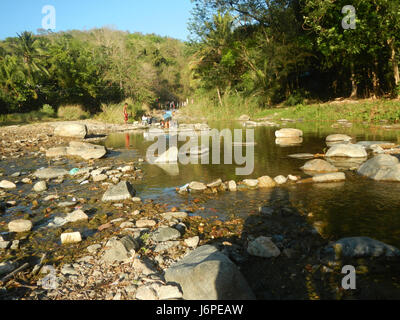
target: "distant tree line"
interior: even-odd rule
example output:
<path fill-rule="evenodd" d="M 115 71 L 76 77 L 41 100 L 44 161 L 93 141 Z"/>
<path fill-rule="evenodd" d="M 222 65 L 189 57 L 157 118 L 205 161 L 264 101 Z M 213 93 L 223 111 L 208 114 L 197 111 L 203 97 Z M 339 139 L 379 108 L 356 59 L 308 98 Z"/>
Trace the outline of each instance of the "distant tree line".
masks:
<path fill-rule="evenodd" d="M 137 102 L 150 105 L 163 101 L 183 99 L 190 93 L 189 78 L 188 57 L 185 53 L 185 44 L 178 40 L 153 35 L 132 34 L 105 28 L 85 32 L 75 31 L 56 33 L 43 32 L 37 36 L 29 32 L 24 32 L 0 42 L 0 113 L 21 112 L 36 110 L 46 104 L 56 107 L 65 104 L 80 104 L 90 111 L 97 111 L 102 103 L 118 102 L 130 97 Z"/>
<path fill-rule="evenodd" d="M 198 87 L 212 94 L 218 102 L 224 94 L 236 94 L 259 97 L 260 104 L 271 105 L 286 101 L 295 104 L 306 98 L 324 100 L 340 97 L 396 97 L 399 93 L 400 80 L 399 71 L 400 22 L 400 2 L 391 0 L 278 0 L 192 0 L 195 6 L 190 26 L 192 37 L 191 49 L 194 55 L 191 66 L 192 73 Z M 341 9 L 350 4 L 355 8 L 355 28 L 343 28 L 342 20 L 347 24 L 352 20 L 351 12 Z"/>

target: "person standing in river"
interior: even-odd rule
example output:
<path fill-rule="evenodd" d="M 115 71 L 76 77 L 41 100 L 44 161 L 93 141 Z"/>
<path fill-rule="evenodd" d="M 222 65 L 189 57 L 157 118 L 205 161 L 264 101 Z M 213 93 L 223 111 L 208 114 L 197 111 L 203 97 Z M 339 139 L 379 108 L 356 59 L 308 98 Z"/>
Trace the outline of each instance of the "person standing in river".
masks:
<path fill-rule="evenodd" d="M 123 110 L 125 125 L 126 125 L 129 119 L 128 110 L 127 112 L 128 105 L 129 104 L 125 103 Z"/>

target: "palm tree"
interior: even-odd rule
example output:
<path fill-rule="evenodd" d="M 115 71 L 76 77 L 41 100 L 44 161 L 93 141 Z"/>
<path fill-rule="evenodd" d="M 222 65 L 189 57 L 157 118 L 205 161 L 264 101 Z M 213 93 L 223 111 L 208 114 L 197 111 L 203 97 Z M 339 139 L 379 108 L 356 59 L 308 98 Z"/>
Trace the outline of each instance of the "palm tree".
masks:
<path fill-rule="evenodd" d="M 32 88 L 35 98 L 37 98 L 36 86 L 38 78 L 44 75 L 49 76 L 48 72 L 44 65 L 46 56 L 46 51 L 43 43 L 30 32 L 24 32 L 18 35 L 17 40 L 15 44 L 15 51 L 18 57 L 22 58 L 22 64 L 26 73 L 26 81 L 28 85 Z"/>

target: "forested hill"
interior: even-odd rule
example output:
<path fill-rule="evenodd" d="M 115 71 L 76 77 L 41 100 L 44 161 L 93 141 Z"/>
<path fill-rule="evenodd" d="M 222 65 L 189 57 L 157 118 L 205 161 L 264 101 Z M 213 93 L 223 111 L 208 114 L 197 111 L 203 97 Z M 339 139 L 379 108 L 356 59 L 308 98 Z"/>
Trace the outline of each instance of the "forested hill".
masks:
<path fill-rule="evenodd" d="M 56 108 L 63 104 L 80 104 L 95 111 L 104 103 L 119 103 L 128 97 L 137 104 L 157 105 L 161 102 L 185 100 L 196 95 L 195 101 L 211 106 L 254 105 L 258 107 L 271 107 L 284 102 L 288 105 L 325 101 L 341 97 L 362 98 L 377 97 L 394 98 L 400 94 L 399 54 L 400 42 L 400 0 L 353 0 L 350 7 L 347 0 L 190 0 L 195 4 L 190 24 L 191 40 L 187 42 L 151 35 L 134 34 L 102 28 L 85 32 L 77 31 L 36 36 L 27 32 L 0 42 L 0 112 L 24 112 L 49 104 Z"/>
<path fill-rule="evenodd" d="M 64 104 L 80 104 L 94 111 L 103 103 L 119 102 L 128 97 L 136 102 L 150 105 L 167 101 L 183 99 L 189 94 L 189 77 L 187 57 L 185 55 L 185 44 L 179 40 L 152 35 L 132 34 L 105 28 L 86 31 L 75 31 L 36 35 L 26 32 L 0 42 L 0 112 L 23 112 L 38 109 L 45 103 L 55 107 Z"/>

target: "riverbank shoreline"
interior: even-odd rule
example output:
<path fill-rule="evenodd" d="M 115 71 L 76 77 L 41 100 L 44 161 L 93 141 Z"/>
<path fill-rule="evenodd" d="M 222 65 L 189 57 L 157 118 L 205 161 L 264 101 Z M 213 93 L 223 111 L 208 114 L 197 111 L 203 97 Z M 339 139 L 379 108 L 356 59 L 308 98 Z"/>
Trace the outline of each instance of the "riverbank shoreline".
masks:
<path fill-rule="evenodd" d="M 253 292 L 248 297 L 271 300 L 294 299 L 299 300 L 314 299 L 391 298 L 398 297 L 396 290 L 398 275 L 397 262 L 375 261 L 368 258 L 355 258 L 351 263 L 355 264 L 361 283 L 368 287 L 355 291 L 345 291 L 341 289 L 343 261 L 324 260 L 320 254 L 330 244 L 309 221 L 309 212 L 299 212 L 289 201 L 285 187 L 274 187 L 267 208 L 244 219 L 234 218 L 223 221 L 215 217 L 204 218 L 192 214 L 200 210 L 205 200 L 199 192 L 182 195 L 186 201 L 186 206 L 170 208 L 167 204 L 156 203 L 150 199 L 144 201 L 132 194 L 127 199 L 103 203 L 101 199 L 105 192 L 121 181 L 127 181 L 134 186 L 136 181 L 146 181 L 146 173 L 141 168 L 141 162 L 136 158 L 129 161 L 117 160 L 112 156 L 104 159 L 84 161 L 75 159 L 46 159 L 46 150 L 77 139 L 56 137 L 53 132 L 55 123 L 48 123 L 40 125 L 14 126 L 0 129 L 3 144 L 1 164 L 4 169 L 1 180 L 11 180 L 17 184 L 16 192 L 12 190 L 4 190 L 0 196 L 5 208 L 4 214 L 25 208 L 18 215 L 25 219 L 33 219 L 35 223 L 32 232 L 18 234 L 8 233 L 4 222 L 1 227 L 5 233 L 2 242 L 10 242 L 0 263 L 11 263 L 9 271 L 28 263 L 29 267 L 7 280 L 0 290 L 0 299 L 88 300 L 183 299 L 188 289 L 177 286 L 165 278 L 167 270 L 177 262 L 207 245 L 214 245 L 223 256 L 209 255 L 216 261 L 225 261 L 232 272 L 240 272 Z M 42 179 L 32 179 L 33 172 L 43 166 L 57 168 L 78 169 L 79 174 L 47 179 L 48 190 L 34 193 L 31 186 Z M 113 132 L 130 131 L 132 127 L 109 126 L 96 122 L 79 121 L 74 123 L 87 124 L 89 136 L 101 136 Z M 46 233 L 53 234 L 55 240 L 62 234 L 80 232 L 83 241 L 67 245 L 56 242 L 43 243 L 41 239 Z M 39 229 L 50 221 L 54 224 L 80 209 L 87 217 L 84 221 L 70 222 L 53 229 Z M 249 254 L 249 244 L 259 245 L 267 242 L 267 258 Z M 31 169 L 21 168 L 25 160 L 31 163 Z M 111 256 L 120 262 L 111 263 L 105 258 Z M 106 175 L 97 182 L 93 181 L 99 175 Z M 31 179 L 30 183 L 22 183 L 22 179 Z M 226 262 L 222 256 L 228 257 L 231 262 Z M 41 259 L 44 252 L 47 256 Z"/>

